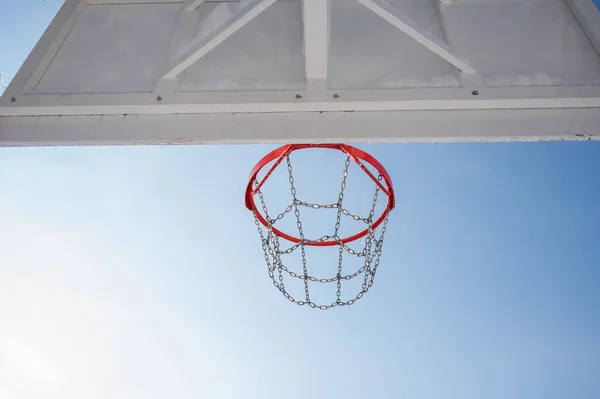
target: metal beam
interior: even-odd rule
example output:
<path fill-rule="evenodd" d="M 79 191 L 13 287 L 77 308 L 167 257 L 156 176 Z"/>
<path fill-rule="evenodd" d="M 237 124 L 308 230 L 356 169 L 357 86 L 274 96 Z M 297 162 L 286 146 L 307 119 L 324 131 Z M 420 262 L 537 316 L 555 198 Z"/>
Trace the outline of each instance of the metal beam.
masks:
<path fill-rule="evenodd" d="M 304 43 L 305 62 L 307 81 L 307 90 L 309 91 L 314 88 L 319 89 L 326 89 L 328 76 L 329 18 L 329 0 L 303 0 Z"/>
<path fill-rule="evenodd" d="M 462 88 L 444 89 L 415 89 L 316 91 L 302 101 L 297 100 L 293 91 L 173 93 L 157 102 L 157 94 L 149 93 L 110 94 L 23 95 L 14 106 L 0 107 L 0 116 L 90 115 L 159 114 L 252 113 L 303 112 L 342 112 L 440 110 L 484 110 L 592 108 L 600 115 L 600 86 L 565 86 L 561 87 L 503 87 L 487 88 L 476 95 Z"/>
<path fill-rule="evenodd" d="M 356 0 L 361 4 L 415 40 L 422 45 L 459 69 L 461 72 L 469 74 L 477 74 L 476 69 L 472 66 L 470 62 L 454 53 L 453 49 L 433 36 L 422 32 L 418 27 L 416 23 L 383 0 Z"/>
<path fill-rule="evenodd" d="M 163 79 L 173 79 L 211 51 L 240 29 L 250 22 L 278 0 L 254 0 L 247 6 L 237 12 L 221 27 L 207 37 L 199 40 L 195 40 L 190 46 L 190 48 L 183 53 L 163 77 Z"/>
<path fill-rule="evenodd" d="M 549 109 L 543 110 L 420 111 L 380 112 L 284 113 L 263 114 L 181 115 L 122 115 L 22 117 L 12 117 L 0 118 L 0 146 L 112 145 L 149 144 L 157 145 L 174 144 L 229 144 L 351 142 L 482 142 L 568 140 L 600 140 L 600 113 L 595 109 Z"/>

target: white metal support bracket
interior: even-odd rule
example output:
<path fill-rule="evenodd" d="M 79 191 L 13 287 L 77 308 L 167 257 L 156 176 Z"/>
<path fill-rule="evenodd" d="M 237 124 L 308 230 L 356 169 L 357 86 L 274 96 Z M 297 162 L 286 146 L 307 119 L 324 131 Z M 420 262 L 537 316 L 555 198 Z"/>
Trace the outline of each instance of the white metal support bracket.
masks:
<path fill-rule="evenodd" d="M 356 0 L 361 4 L 376 14 L 428 49 L 460 70 L 463 76 L 463 81 L 481 81 L 479 74 L 475 67 L 467 60 L 463 57 L 456 54 L 454 50 L 449 46 L 433 36 L 425 33 L 420 30 L 415 22 L 383 0 Z"/>
<path fill-rule="evenodd" d="M 255 0 L 236 13 L 221 27 L 205 38 L 193 41 L 188 49 L 180 56 L 177 59 L 168 70 L 162 79 L 173 79 L 211 51 L 240 29 L 250 22 L 278 0 Z"/>
<path fill-rule="evenodd" d="M 316 90 L 327 90 L 328 67 L 329 27 L 329 0 L 303 0 L 304 43 L 305 61 L 307 84 L 307 91 Z"/>

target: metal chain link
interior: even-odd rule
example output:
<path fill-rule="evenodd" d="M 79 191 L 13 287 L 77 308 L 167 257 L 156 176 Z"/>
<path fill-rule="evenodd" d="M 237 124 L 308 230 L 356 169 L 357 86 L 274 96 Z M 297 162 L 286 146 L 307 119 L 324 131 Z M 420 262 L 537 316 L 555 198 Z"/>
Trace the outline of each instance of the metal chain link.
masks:
<path fill-rule="evenodd" d="M 343 204 L 344 193 L 347 183 L 347 179 L 350 162 L 350 156 L 348 156 L 345 163 L 345 167 L 342 180 L 340 193 L 338 199 L 338 209 L 335 227 L 334 232 L 334 238 L 335 236 L 337 241 L 339 236 L 338 234 L 341 223 L 341 219 Z M 342 283 L 341 284 L 342 274 L 343 254 L 345 249 L 343 245 L 340 245 L 339 250 L 338 261 L 337 280 L 336 303 L 338 304 L 342 303 L 341 297 L 341 293 Z"/>
<path fill-rule="evenodd" d="M 302 260 L 303 276 L 305 291 L 305 298 L 307 303 L 311 303 L 309 292 L 308 273 L 306 259 L 305 245 L 306 243 L 303 231 L 298 205 L 298 201 L 296 195 L 296 191 L 291 163 L 289 155 L 286 156 L 287 167 L 289 175 L 289 180 L 291 189 L 291 193 L 293 198 L 293 207 L 297 222 L 297 225 L 301 241 L 300 242 L 301 254 Z"/>
<path fill-rule="evenodd" d="M 281 219 L 293 209 L 295 205 L 315 209 L 340 209 L 341 213 L 352 218 L 357 221 L 361 221 L 368 225 L 370 219 L 361 217 L 358 215 L 352 213 L 348 210 L 342 207 L 340 207 L 338 203 L 332 204 L 313 204 L 298 200 L 295 200 L 294 202 L 285 208 L 285 210 L 273 218 L 267 218 L 268 222 L 274 224 Z"/>
<path fill-rule="evenodd" d="M 260 200 L 265 220 L 269 223 L 265 232 L 256 212 L 254 213 L 256 226 L 260 236 L 268 273 L 274 285 L 288 300 L 301 306 L 307 305 L 313 308 L 324 310 L 339 306 L 352 305 L 366 293 L 373 284 L 375 274 L 379 265 L 389 213 L 387 211 L 382 225 L 380 238 L 376 238 L 373 220 L 380 193 L 380 187 L 376 186 L 373 203 L 368 217 L 364 218 L 353 214 L 343 208 L 344 193 L 347 183 L 348 171 L 351 159 L 347 156 L 340 192 L 337 203 L 323 205 L 310 203 L 298 200 L 291 162 L 288 154 L 286 158 L 291 193 L 294 202 L 275 218 L 269 217 L 265 200 L 260 188 L 256 190 Z M 337 271 L 336 277 L 324 278 L 318 278 L 309 274 L 306 258 L 306 245 L 331 240 L 337 241 L 339 248 Z M 327 235 L 315 240 L 310 240 L 305 237 L 299 208 L 303 206 L 314 209 L 337 209 L 337 215 L 333 235 Z M 339 237 L 342 215 L 367 224 L 367 234 L 363 240 L 364 248 L 360 251 L 355 251 L 346 244 Z M 280 249 L 280 238 L 273 231 L 273 225 L 293 210 L 295 215 L 300 241 L 287 249 Z M 333 303 L 319 305 L 311 301 L 309 283 L 336 283 L 336 299 Z M 361 291 L 347 300 L 342 300 L 342 281 L 348 281 L 362 274 L 364 278 Z M 286 289 L 284 276 L 289 276 L 295 279 L 303 280 L 305 299 L 298 300 L 288 293 Z M 342 275 L 343 252 L 364 259 L 364 264 L 353 273 Z M 302 275 L 291 270 L 284 264 L 282 256 L 293 253 L 299 247 L 301 251 L 302 267 Z M 255 188 L 260 183 L 255 179 Z M 381 182 L 383 176 L 377 176 Z"/>

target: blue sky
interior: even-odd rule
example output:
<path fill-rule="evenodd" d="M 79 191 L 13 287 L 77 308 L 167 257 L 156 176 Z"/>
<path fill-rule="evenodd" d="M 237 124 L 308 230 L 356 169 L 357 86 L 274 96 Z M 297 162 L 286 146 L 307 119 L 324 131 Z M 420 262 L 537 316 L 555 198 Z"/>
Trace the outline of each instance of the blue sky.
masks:
<path fill-rule="evenodd" d="M 397 209 L 392 213 L 381 265 L 373 289 L 354 306 L 322 312 L 291 305 L 273 288 L 266 271 L 253 219 L 243 205 L 243 190 L 250 169 L 272 146 L 129 147 L 0 149 L 0 399 L 75 398 L 291 398 L 531 399 L 600 398 L 600 181 L 599 142 L 559 143 L 360 145 L 387 166 L 398 192 Z M 20 39 L 2 43 L 0 70 L 11 78 L 61 3 L 48 0 L 33 7 L 11 2 L 2 6 L 11 16 L 0 28 L 2 36 Z M 295 164 L 299 179 L 313 179 L 316 165 L 307 161 Z M 310 264 L 317 268 L 327 254 Z"/>

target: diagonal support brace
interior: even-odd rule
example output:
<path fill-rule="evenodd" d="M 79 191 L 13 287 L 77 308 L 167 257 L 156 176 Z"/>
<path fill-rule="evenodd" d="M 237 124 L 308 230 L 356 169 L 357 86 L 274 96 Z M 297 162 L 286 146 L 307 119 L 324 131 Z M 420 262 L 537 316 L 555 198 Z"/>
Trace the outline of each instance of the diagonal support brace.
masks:
<path fill-rule="evenodd" d="M 462 57 L 456 54 L 451 47 L 431 35 L 425 34 L 419 30 L 416 23 L 383 0 L 356 0 L 361 4 L 376 14 L 428 49 L 460 70 L 463 74 L 478 75 L 478 73 L 471 63 Z"/>
<path fill-rule="evenodd" d="M 278 0 L 254 0 L 247 6 L 237 12 L 221 27 L 205 38 L 193 41 L 188 49 L 180 56 L 176 60 L 161 79 L 173 79 L 211 51 L 263 12 Z"/>

